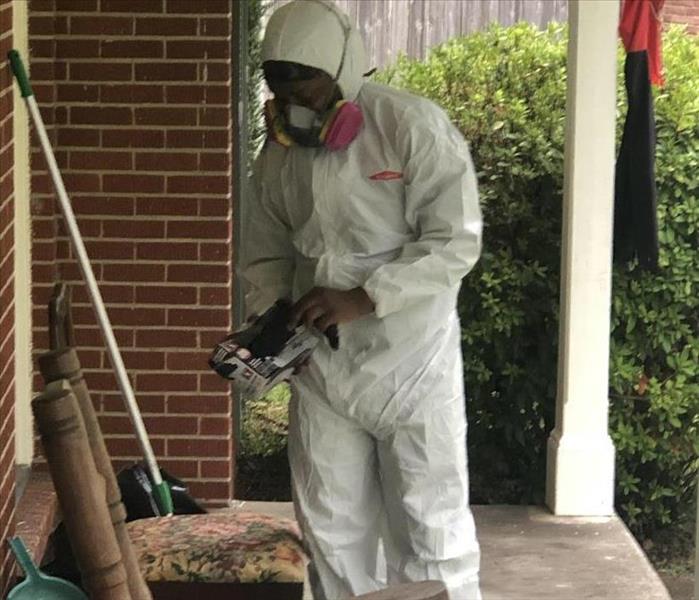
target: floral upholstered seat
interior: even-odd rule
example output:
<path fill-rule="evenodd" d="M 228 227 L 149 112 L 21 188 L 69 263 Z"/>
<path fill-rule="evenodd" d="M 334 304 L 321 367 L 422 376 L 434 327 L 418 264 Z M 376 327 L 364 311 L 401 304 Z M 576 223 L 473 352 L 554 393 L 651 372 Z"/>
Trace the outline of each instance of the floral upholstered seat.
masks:
<path fill-rule="evenodd" d="M 291 520 L 260 514 L 235 511 L 224 511 L 216 513 L 153 518 L 134 521 L 127 525 L 140 566 L 148 582 L 250 583 L 303 583 L 305 573 L 304 555 L 296 524 Z"/>

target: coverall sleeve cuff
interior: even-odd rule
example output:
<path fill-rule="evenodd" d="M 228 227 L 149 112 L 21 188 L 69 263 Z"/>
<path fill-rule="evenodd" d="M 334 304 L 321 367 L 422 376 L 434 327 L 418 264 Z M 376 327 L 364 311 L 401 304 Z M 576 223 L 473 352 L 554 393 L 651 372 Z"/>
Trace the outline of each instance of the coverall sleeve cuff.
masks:
<path fill-rule="evenodd" d="M 373 303 L 375 316 L 379 318 L 383 318 L 395 310 L 395 308 L 390 306 L 390 302 L 385 293 L 380 292 L 374 276 L 373 276 L 368 279 L 363 288 Z"/>

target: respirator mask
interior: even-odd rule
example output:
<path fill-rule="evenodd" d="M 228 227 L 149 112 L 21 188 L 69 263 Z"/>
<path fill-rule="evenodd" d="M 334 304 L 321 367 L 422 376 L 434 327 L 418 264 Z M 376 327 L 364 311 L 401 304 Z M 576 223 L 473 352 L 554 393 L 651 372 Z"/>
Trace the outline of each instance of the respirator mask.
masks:
<path fill-rule="evenodd" d="M 277 100 L 277 96 L 283 96 L 282 91 L 289 91 L 289 86 L 318 77 L 320 70 L 301 64 L 282 61 L 266 61 L 263 66 L 265 77 L 271 90 L 275 94 L 275 98 L 267 101 L 265 105 L 265 117 L 269 139 L 287 147 L 297 145 L 307 147 L 323 147 L 332 151 L 344 149 L 357 137 L 363 123 L 363 116 L 360 108 L 356 103 L 341 99 L 328 98 L 327 108 L 319 113 L 308 107 L 292 102 L 283 105 Z M 336 85 L 344 65 L 350 30 L 349 26 L 337 15 L 344 31 L 344 43 L 339 65 L 333 81 Z"/>

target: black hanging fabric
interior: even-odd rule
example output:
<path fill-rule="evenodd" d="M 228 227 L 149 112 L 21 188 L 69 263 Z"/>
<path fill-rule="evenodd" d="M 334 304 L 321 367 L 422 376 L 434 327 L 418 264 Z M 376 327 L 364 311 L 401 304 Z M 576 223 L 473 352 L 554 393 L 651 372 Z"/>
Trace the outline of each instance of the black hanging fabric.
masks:
<path fill-rule="evenodd" d="M 624 263 L 637 258 L 641 267 L 650 270 L 657 269 L 658 262 L 657 201 L 655 174 L 655 145 L 656 141 L 654 111 L 648 64 L 648 54 L 646 50 L 628 52 L 625 64 L 625 78 L 628 106 L 621 146 L 616 166 L 615 186 L 614 257 L 616 262 Z"/>

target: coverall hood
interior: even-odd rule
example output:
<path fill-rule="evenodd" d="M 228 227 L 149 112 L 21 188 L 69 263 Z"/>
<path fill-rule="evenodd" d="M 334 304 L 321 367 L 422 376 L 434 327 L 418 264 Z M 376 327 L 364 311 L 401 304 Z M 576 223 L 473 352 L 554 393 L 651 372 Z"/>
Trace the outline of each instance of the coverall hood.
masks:
<path fill-rule="evenodd" d="M 344 99 L 354 100 L 359 92 L 363 82 L 363 74 L 366 70 L 365 52 L 360 34 L 351 24 L 348 17 L 331 2 L 324 0 L 295 0 L 274 11 L 267 25 L 261 51 L 262 62 L 271 60 L 293 62 L 323 70 L 336 80 Z"/>

